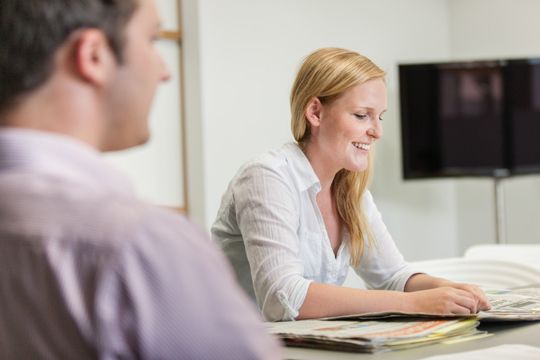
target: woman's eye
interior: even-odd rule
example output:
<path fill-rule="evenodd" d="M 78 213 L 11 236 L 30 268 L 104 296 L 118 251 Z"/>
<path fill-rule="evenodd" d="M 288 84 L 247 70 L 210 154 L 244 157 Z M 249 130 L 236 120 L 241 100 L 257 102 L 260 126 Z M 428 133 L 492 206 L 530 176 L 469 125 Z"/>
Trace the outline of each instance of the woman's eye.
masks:
<path fill-rule="evenodd" d="M 382 116 L 378 118 L 380 119 L 378 120 L 383 121 L 384 120 Z"/>
<path fill-rule="evenodd" d="M 368 115 L 366 114 L 354 114 L 356 118 L 361 119 L 361 120 L 366 119 Z"/>

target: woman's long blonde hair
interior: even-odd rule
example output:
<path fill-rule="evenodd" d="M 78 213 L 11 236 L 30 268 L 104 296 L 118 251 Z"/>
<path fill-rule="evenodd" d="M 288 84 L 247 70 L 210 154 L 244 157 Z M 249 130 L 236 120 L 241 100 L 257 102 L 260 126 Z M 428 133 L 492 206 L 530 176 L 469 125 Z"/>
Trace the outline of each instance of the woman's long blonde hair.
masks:
<path fill-rule="evenodd" d="M 323 104 L 330 103 L 350 88 L 373 79 L 384 79 L 385 73 L 369 59 L 353 51 L 336 48 L 322 48 L 310 54 L 304 61 L 298 73 L 292 88 L 290 100 L 291 108 L 291 125 L 293 136 L 303 150 L 310 137 L 310 126 L 305 116 L 306 107 L 313 98 L 318 98 Z M 338 212 L 350 235 L 350 244 L 351 264 L 355 266 L 359 264 L 364 251 L 364 238 L 367 238 L 370 245 L 374 243 L 372 234 L 362 207 L 362 197 L 370 180 L 373 160 L 370 152 L 368 159 L 368 168 L 363 171 L 351 171 L 343 169 L 338 172 L 333 181 L 331 189 L 336 201 Z"/>

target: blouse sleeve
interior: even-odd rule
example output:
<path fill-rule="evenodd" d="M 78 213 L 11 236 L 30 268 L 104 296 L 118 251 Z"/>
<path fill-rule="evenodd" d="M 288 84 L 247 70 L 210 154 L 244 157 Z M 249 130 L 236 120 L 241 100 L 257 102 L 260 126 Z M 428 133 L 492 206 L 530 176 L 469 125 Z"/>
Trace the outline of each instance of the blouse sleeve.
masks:
<path fill-rule="evenodd" d="M 234 198 L 238 225 L 242 235 L 250 268 L 256 300 L 265 318 L 270 321 L 289 320 L 296 318 L 306 296 L 310 281 L 303 277 L 304 266 L 299 254 L 299 240 L 297 232 L 299 225 L 299 194 L 291 183 L 274 169 L 258 164 L 246 168 L 239 177 L 233 194 Z"/>
<path fill-rule="evenodd" d="M 368 288 L 375 289 L 392 290 L 403 291 L 407 281 L 415 272 L 402 256 L 382 219 L 382 217 L 375 204 L 372 196 L 370 192 L 366 191 L 363 200 L 363 204 L 366 214 L 374 239 L 374 246 L 369 246 L 366 240 L 366 245 L 365 250 L 359 265 L 355 268 L 355 272 L 364 280 Z"/>

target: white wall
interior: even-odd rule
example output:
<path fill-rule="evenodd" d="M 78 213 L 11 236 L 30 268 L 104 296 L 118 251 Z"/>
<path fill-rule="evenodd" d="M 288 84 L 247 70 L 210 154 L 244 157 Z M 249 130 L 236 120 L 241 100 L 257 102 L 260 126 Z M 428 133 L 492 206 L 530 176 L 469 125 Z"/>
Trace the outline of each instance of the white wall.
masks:
<path fill-rule="evenodd" d="M 540 1 L 534 0 L 450 0 L 449 5 L 450 49 L 454 58 L 463 59 L 514 58 L 525 57 L 540 57 L 540 22 L 537 17 L 540 12 Z M 485 242 L 494 242 L 495 234 L 493 180 L 462 180 L 457 182 L 456 188 L 457 222 L 459 237 L 458 247 L 461 252 L 471 244 Z M 506 237 L 509 243 L 540 243 L 540 176 L 528 176 L 503 180 L 506 208 Z"/>
<path fill-rule="evenodd" d="M 398 88 L 396 67 L 398 62 L 540 56 L 540 23 L 537 19 L 540 3 L 536 0 L 300 0 L 182 0 L 183 46 L 185 53 L 186 108 L 190 215 L 207 228 L 211 225 L 228 182 L 242 163 L 253 156 L 290 140 L 288 98 L 291 83 L 302 58 L 314 49 L 325 46 L 347 47 L 366 54 L 388 71 L 389 111 L 384 123 L 385 135 L 378 145 L 375 181 L 371 187 L 388 226 L 406 257 L 412 260 L 458 255 L 469 245 L 482 242 L 493 242 L 495 237 L 493 183 L 490 179 L 441 180 L 405 182 L 401 180 Z M 531 176 L 504 181 L 508 238 L 510 242 L 540 242 L 540 222 L 535 220 L 540 211 L 540 176 Z M 161 177 L 171 180 L 159 199 L 176 199 L 175 179 L 164 170 Z M 163 118 L 169 118 L 171 109 L 166 107 L 155 127 L 164 134 L 177 130 L 163 130 Z M 157 186 L 159 181 L 143 181 L 142 192 Z M 138 164 L 138 171 L 149 172 L 149 165 Z M 171 157 L 165 164 L 177 165 L 177 159 Z"/>
<path fill-rule="evenodd" d="M 182 198 L 180 129 L 178 52 L 171 43 L 164 41 L 160 45 L 173 72 L 174 80 L 159 91 L 152 115 L 153 138 L 147 146 L 108 157 L 132 177 L 140 194 L 155 203 L 180 207 L 187 199 L 192 218 L 208 228 L 212 222 L 228 182 L 242 163 L 253 156 L 290 140 L 288 98 L 291 83 L 302 58 L 314 49 L 325 46 L 338 46 L 351 48 L 367 55 L 388 71 L 389 111 L 385 119 L 385 135 L 378 145 L 376 173 L 372 190 L 389 228 L 405 256 L 411 260 L 458 255 L 470 244 L 494 241 L 493 190 L 491 180 L 442 180 L 402 182 L 401 177 L 397 64 L 402 62 L 503 57 L 540 56 L 540 23 L 536 18 L 540 11 L 540 2 L 536 0 L 312 0 L 182 0 L 185 97 L 186 135 L 188 154 L 188 199 Z M 539 242 L 540 232 L 540 177 L 509 179 L 505 182 L 508 238 L 512 242 Z M 167 29 L 177 29 L 176 0 L 157 0 Z"/>
<path fill-rule="evenodd" d="M 184 46 L 186 57 L 186 80 L 192 72 L 201 79 L 199 83 L 187 83 L 186 91 L 193 101 L 186 101 L 187 113 L 200 114 L 197 118 L 187 116 L 188 128 L 202 127 L 202 135 L 195 130 L 194 134 L 200 142 L 188 147 L 190 154 L 198 156 L 198 169 L 190 175 L 189 187 L 198 186 L 189 203 L 205 205 L 191 216 L 209 228 L 217 211 L 221 197 L 229 181 L 242 163 L 257 154 L 290 141 L 288 95 L 295 73 L 303 57 L 319 47 L 330 46 L 346 47 L 364 53 L 388 71 L 389 111 L 385 119 L 385 135 L 377 149 L 376 175 L 372 189 L 386 222 L 403 253 L 411 260 L 433 257 L 451 256 L 457 253 L 456 207 L 453 182 L 443 180 L 405 183 L 401 180 L 397 62 L 445 59 L 450 55 L 448 9 L 446 0 L 388 0 L 370 1 L 348 0 L 271 0 L 184 0 L 182 9 L 186 23 Z"/>

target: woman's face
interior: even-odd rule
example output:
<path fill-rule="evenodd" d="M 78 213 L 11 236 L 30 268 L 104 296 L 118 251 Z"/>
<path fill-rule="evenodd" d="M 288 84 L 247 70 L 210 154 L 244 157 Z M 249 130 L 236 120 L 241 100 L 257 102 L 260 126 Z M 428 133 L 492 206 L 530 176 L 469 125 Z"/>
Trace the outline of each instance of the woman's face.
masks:
<path fill-rule="evenodd" d="M 382 79 L 373 79 L 349 89 L 332 102 L 325 104 L 319 104 L 318 121 L 311 121 L 311 136 L 308 147 L 316 147 L 316 154 L 327 169 L 336 172 L 342 169 L 353 171 L 365 171 L 368 166 L 368 155 L 373 143 L 382 136 L 381 118 L 387 107 L 386 85 Z M 306 115 L 309 111 L 309 106 Z"/>

